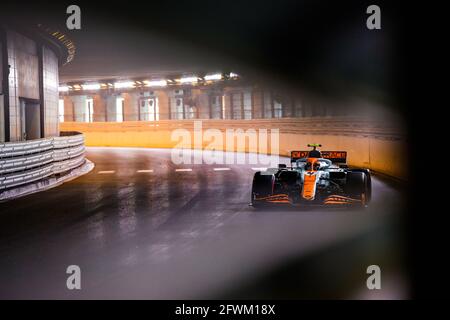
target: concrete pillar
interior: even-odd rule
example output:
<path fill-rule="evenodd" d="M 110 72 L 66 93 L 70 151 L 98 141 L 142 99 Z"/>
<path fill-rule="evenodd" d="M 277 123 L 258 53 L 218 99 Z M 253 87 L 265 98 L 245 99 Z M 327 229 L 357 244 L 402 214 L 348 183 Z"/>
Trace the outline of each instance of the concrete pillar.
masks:
<path fill-rule="evenodd" d="M 97 94 L 93 96 L 93 109 L 94 107 L 93 120 L 95 122 L 102 122 L 106 121 L 106 101 L 105 97 L 99 94 Z"/>
<path fill-rule="evenodd" d="M 290 117 L 295 117 L 296 115 L 296 111 L 295 98 L 291 97 L 287 97 L 288 100 L 289 98 L 290 110 L 291 110 L 290 113 Z"/>
<path fill-rule="evenodd" d="M 63 96 L 64 104 L 64 122 L 71 121 L 75 121 L 74 110 L 73 96 Z"/>
<path fill-rule="evenodd" d="M 232 97 L 231 93 L 225 93 L 224 96 L 223 100 L 224 112 L 224 119 L 232 119 L 232 100 L 231 102 Z"/>
<path fill-rule="evenodd" d="M 211 102 L 209 94 L 205 91 L 204 91 L 199 98 L 199 118 L 202 119 L 210 119 L 211 112 L 210 108 L 210 102 Z"/>
<path fill-rule="evenodd" d="M 137 92 L 131 92 L 127 93 L 123 93 L 122 96 L 124 99 L 124 121 L 138 121 L 139 119 L 139 110 L 138 112 L 139 104 L 138 106 L 139 100 L 139 93 Z"/>
<path fill-rule="evenodd" d="M 263 118 L 273 118 L 273 100 L 272 93 L 269 91 L 263 91 Z"/>
<path fill-rule="evenodd" d="M 258 119 L 263 118 L 263 102 L 262 91 L 258 90 L 254 90 L 252 93 L 253 107 L 253 117 L 254 119 Z"/>
<path fill-rule="evenodd" d="M 106 99 L 106 121 L 109 122 L 116 122 L 117 120 L 117 116 L 116 99 L 120 96 L 113 95 L 109 95 Z"/>
<path fill-rule="evenodd" d="M 303 99 L 297 98 L 295 100 L 294 98 L 295 110 L 295 117 L 305 117 L 305 113 Z"/>
<path fill-rule="evenodd" d="M 169 98 L 168 94 L 166 90 L 155 90 L 154 92 L 158 99 L 159 111 L 159 119 L 162 120 L 166 120 L 170 118 Z"/>
<path fill-rule="evenodd" d="M 223 94 L 222 88 L 209 88 L 205 90 L 206 97 L 205 98 L 205 102 L 208 106 L 207 111 L 205 110 L 205 114 L 207 112 L 207 117 L 211 119 L 221 119 L 222 117 L 222 104 L 224 99 L 223 98 L 224 92 Z"/>
<path fill-rule="evenodd" d="M 280 101 L 282 105 L 282 117 L 293 117 L 293 103 L 292 99 L 288 99 L 290 98 L 286 96 L 283 96 L 281 101 Z"/>
<path fill-rule="evenodd" d="M 72 96 L 74 119 L 75 122 L 85 122 L 86 102 L 87 97 L 84 95 L 75 95 L 77 96 Z"/>
<path fill-rule="evenodd" d="M 309 103 L 305 101 L 303 101 L 303 113 L 305 117 L 311 117 L 313 116 L 313 112 L 312 105 Z"/>
<path fill-rule="evenodd" d="M 45 136 L 46 137 L 59 136 L 58 105 L 58 85 L 59 81 L 58 70 L 58 56 L 51 50 L 47 47 L 43 46 L 41 48 L 42 70 L 39 71 L 43 73 L 41 80 L 41 101 L 43 105 L 41 107 L 41 137 Z"/>
<path fill-rule="evenodd" d="M 197 115 L 199 119 L 209 119 L 210 117 L 210 107 L 209 90 L 207 89 L 193 89 L 192 92 L 192 99 L 194 102 L 197 109 Z"/>

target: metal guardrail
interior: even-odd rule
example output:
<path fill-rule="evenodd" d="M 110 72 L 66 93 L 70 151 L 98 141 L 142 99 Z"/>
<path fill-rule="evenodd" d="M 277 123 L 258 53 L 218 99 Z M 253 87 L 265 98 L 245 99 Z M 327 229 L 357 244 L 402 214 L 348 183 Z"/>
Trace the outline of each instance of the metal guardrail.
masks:
<path fill-rule="evenodd" d="M 70 132 L 71 135 L 63 134 L 59 137 L 48 138 L 19 142 L 0 143 L 0 190 L 3 190 L 43 179 L 52 175 L 62 173 L 73 169 L 81 165 L 85 162 L 84 135 L 76 132 Z"/>

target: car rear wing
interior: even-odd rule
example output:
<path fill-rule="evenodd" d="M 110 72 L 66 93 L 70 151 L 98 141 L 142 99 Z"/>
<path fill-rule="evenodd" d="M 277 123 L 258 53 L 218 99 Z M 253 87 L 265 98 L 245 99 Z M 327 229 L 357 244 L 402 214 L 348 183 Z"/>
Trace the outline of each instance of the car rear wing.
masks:
<path fill-rule="evenodd" d="M 347 156 L 347 152 L 345 151 L 321 151 L 322 158 L 328 159 L 334 163 L 346 163 Z M 304 158 L 308 158 L 309 151 L 291 151 L 291 163 L 295 162 L 300 159 Z"/>

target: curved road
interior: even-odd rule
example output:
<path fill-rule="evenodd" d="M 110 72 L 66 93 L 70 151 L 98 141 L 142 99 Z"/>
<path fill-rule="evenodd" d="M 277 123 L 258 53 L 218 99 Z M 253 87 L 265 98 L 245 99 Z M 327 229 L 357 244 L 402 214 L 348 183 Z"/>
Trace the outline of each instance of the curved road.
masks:
<path fill-rule="evenodd" d="M 171 161 L 170 150 L 126 148 L 87 148 L 87 157 L 96 164 L 90 173 L 56 188 L 0 204 L 0 298 L 139 298 L 176 299 L 230 297 L 343 297 L 402 297 L 398 284 L 405 282 L 397 276 L 402 271 L 397 260 L 399 237 L 389 229 L 402 207 L 402 193 L 399 189 L 374 177 L 373 182 L 373 204 L 368 210 L 310 210 L 298 211 L 281 209 L 259 212 L 248 206 L 252 178 L 254 171 L 250 165 L 176 165 Z M 378 262 L 386 265 L 393 275 L 386 285 L 397 289 L 385 289 L 383 295 L 373 296 L 364 290 L 367 265 Z M 306 279 L 296 277 L 297 267 L 280 275 L 280 268 L 296 259 L 321 261 L 304 273 L 318 278 L 317 282 L 305 283 Z M 82 273 L 82 290 L 67 290 L 66 285 L 66 268 L 70 265 L 79 265 Z M 280 291 L 271 284 L 267 287 L 268 279 L 283 279 L 292 275 L 292 280 L 275 282 L 288 284 L 295 292 Z M 369 244 L 359 249 L 352 246 L 362 243 Z M 326 260 L 316 260 L 318 251 Z M 336 288 L 336 292 L 326 292 L 330 286 Z M 351 274 L 357 274 L 356 280 Z"/>

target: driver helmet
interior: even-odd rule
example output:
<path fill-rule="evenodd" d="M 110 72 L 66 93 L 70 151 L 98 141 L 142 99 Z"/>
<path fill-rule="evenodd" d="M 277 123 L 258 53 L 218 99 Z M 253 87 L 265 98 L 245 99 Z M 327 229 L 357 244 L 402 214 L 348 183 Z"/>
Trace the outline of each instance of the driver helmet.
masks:
<path fill-rule="evenodd" d="M 314 150 L 309 151 L 308 156 L 310 158 L 321 158 L 321 152 L 318 150 L 314 149 Z"/>

